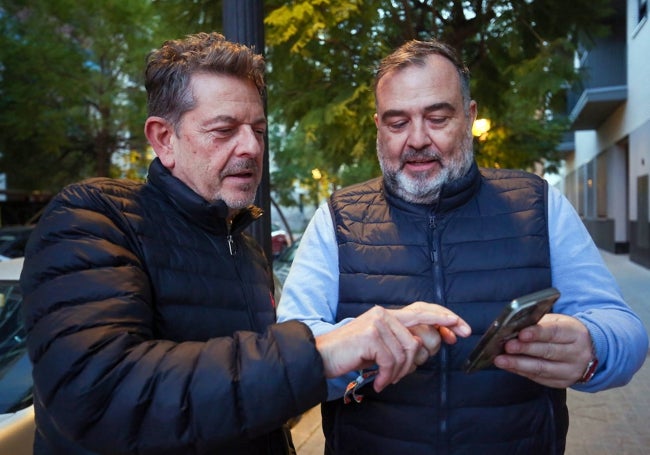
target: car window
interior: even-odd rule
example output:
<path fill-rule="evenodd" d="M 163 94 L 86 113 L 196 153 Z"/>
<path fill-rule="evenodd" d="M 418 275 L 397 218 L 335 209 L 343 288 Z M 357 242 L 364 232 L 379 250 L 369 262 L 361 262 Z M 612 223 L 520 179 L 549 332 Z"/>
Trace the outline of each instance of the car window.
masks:
<path fill-rule="evenodd" d="M 22 319 L 21 310 L 22 295 L 17 281 L 0 281 L 0 414 L 14 412 L 32 403 L 32 389 L 31 366 L 27 355 L 25 339 L 26 335 Z"/>
<path fill-rule="evenodd" d="M 283 251 L 277 259 L 277 261 L 284 262 L 291 264 L 293 261 L 300 242 L 299 241 L 295 241 L 295 242 Z"/>
<path fill-rule="evenodd" d="M 0 228 L 0 254 L 6 258 L 15 258 L 24 256 L 24 251 L 30 235 L 34 228 L 34 226 L 17 226 L 13 227 L 4 227 Z"/>

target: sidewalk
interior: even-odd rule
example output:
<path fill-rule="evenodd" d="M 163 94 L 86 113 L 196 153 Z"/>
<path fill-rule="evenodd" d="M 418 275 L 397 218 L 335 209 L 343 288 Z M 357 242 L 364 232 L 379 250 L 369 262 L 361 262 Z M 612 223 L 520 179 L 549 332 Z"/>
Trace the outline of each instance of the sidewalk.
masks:
<path fill-rule="evenodd" d="M 647 429 L 650 418 L 650 362 L 646 361 L 643 366 L 627 386 L 594 394 L 580 393 L 569 390 L 568 403 L 570 414 L 570 427 L 568 437 L 566 455 L 572 455 L 636 455 L 647 454 L 650 446 L 650 434 Z M 650 329 L 650 270 L 630 262 L 626 255 L 615 255 L 601 251 L 604 259 L 618 283 L 627 302 L 644 322 L 646 330 Z"/>
<path fill-rule="evenodd" d="M 650 433 L 649 429 L 650 415 L 650 362 L 646 361 L 644 365 L 627 386 L 594 394 L 581 393 L 569 390 L 568 395 L 568 403 L 570 415 L 570 427 L 568 435 L 566 455 L 640 455 L 648 453 L 650 445 Z M 604 259 L 611 272 L 616 278 L 626 300 L 643 321 L 647 330 L 650 329 L 650 270 L 630 262 L 627 255 L 615 255 L 601 251 Z M 304 414 L 300 422 L 291 430 L 298 455 L 322 455 L 324 444 L 320 423 L 320 411 L 317 407 Z"/>

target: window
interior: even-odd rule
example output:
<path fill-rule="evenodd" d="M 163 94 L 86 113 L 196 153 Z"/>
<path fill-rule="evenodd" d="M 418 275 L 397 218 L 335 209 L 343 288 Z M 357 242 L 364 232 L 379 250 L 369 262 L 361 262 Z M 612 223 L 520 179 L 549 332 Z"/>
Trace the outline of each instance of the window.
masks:
<path fill-rule="evenodd" d="M 596 162 L 596 216 L 599 218 L 607 218 L 607 182 L 607 167 L 608 153 L 602 153 L 597 157 Z"/>
<path fill-rule="evenodd" d="M 648 207 L 649 206 L 648 195 L 650 194 L 649 177 L 647 174 L 637 178 L 637 206 L 636 237 L 637 246 L 641 248 L 646 248 L 650 247 L 650 217 Z"/>
<path fill-rule="evenodd" d="M 576 171 L 572 171 L 567 174 L 565 184 L 565 190 L 566 196 L 569 200 L 576 210 L 580 209 L 579 208 L 578 195 L 577 197 L 578 192 L 576 186 L 577 185 L 576 178 Z"/>
<path fill-rule="evenodd" d="M 586 215 L 586 209 L 585 211 L 586 203 L 586 185 L 587 177 L 586 166 L 585 165 L 578 167 L 577 188 L 577 210 L 580 216 L 583 217 Z"/>
<path fill-rule="evenodd" d="M 592 160 L 585 165 L 586 171 L 586 178 L 585 185 L 586 183 L 585 194 L 585 218 L 596 218 L 596 204 L 595 165 L 595 160 Z"/>

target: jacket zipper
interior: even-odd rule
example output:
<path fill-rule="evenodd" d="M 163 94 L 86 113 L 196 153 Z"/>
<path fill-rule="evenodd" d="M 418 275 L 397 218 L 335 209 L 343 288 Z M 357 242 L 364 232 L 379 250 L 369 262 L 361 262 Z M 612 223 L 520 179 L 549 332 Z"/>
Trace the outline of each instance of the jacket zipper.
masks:
<path fill-rule="evenodd" d="M 440 372 L 439 376 L 440 380 L 439 402 L 440 419 L 438 423 L 440 441 L 441 453 L 447 453 L 447 437 L 448 417 L 447 413 L 448 399 L 448 365 L 449 361 L 447 347 L 443 344 L 438 354 L 439 358 Z M 429 227 L 431 235 L 431 260 L 433 265 L 434 283 L 434 292 L 437 304 L 444 305 L 442 279 L 442 270 L 440 262 L 440 232 L 438 228 L 438 221 L 434 212 L 429 215 Z"/>
<path fill-rule="evenodd" d="M 442 275 L 442 271 L 440 263 L 440 257 L 439 244 L 440 242 L 438 226 L 436 215 L 432 213 L 429 217 L 430 241 L 430 250 L 431 248 L 430 256 L 433 267 L 434 278 L 435 286 L 434 291 L 437 304 L 443 305 Z"/>
<path fill-rule="evenodd" d="M 236 272 L 242 292 L 242 295 L 245 301 L 247 315 L 251 332 L 252 331 L 258 331 L 258 330 L 254 315 L 251 307 L 252 301 L 251 291 L 247 287 L 243 279 L 242 278 L 237 257 L 237 243 L 234 238 L 232 232 L 232 224 L 228 228 L 228 233 L 226 237 L 229 253 L 233 260 L 233 266 Z"/>
<path fill-rule="evenodd" d="M 236 248 L 236 244 L 231 233 L 230 232 L 227 236 L 227 242 L 229 250 L 230 255 L 233 256 L 235 255 L 237 251 Z"/>

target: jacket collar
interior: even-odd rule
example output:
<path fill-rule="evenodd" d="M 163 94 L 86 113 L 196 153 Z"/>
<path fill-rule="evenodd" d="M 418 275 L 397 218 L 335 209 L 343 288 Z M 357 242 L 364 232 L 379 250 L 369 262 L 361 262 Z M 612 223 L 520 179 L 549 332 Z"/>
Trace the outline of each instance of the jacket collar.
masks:
<path fill-rule="evenodd" d="M 430 213 L 432 210 L 440 214 L 450 211 L 467 203 L 477 192 L 481 183 L 481 175 L 476 162 L 473 162 L 470 168 L 464 176 L 443 186 L 439 199 L 431 204 L 416 204 L 405 201 L 390 191 L 386 185 L 382 182 L 383 191 L 389 203 L 394 206 L 403 210 L 418 213 Z"/>
<path fill-rule="evenodd" d="M 159 159 L 155 158 L 149 168 L 147 179 L 149 183 L 163 194 L 172 204 L 175 208 L 194 223 L 198 224 L 205 229 L 222 234 L 235 234 L 242 231 L 263 214 L 262 209 L 252 205 L 240 211 L 233 220 L 230 230 L 227 223 L 228 207 L 224 201 L 209 202 L 195 192 L 179 179 L 172 175 L 170 171 L 162 165 Z"/>

